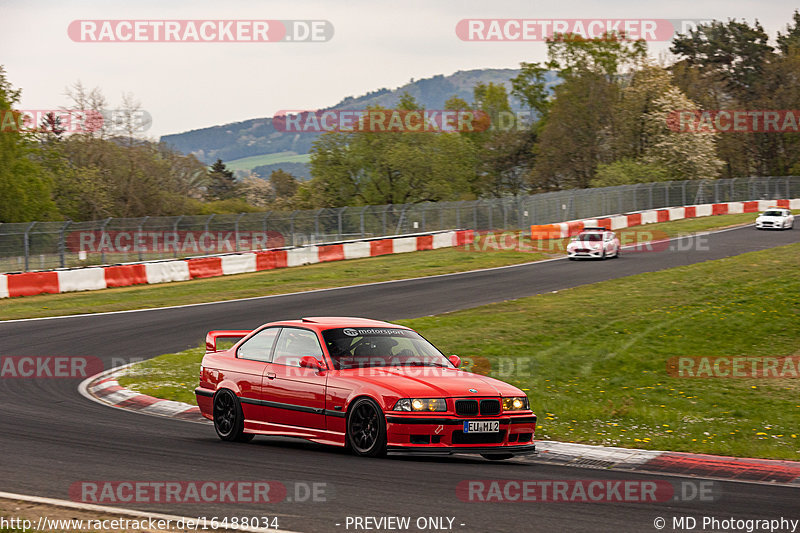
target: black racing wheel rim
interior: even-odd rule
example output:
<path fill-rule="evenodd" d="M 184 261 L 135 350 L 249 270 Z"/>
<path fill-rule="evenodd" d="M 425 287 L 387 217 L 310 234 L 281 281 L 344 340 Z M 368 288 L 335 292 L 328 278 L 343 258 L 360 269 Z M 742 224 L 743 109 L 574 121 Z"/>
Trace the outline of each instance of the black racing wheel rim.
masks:
<path fill-rule="evenodd" d="M 236 407 L 235 402 L 230 394 L 224 392 L 216 395 L 214 401 L 214 421 L 216 429 L 221 435 L 226 436 L 230 435 L 234 430 L 236 419 Z"/>
<path fill-rule="evenodd" d="M 355 450 L 361 453 L 366 453 L 373 449 L 376 445 L 379 437 L 380 429 L 378 412 L 370 402 L 363 402 L 356 406 L 350 416 L 349 431 L 351 439 L 351 443 Z"/>

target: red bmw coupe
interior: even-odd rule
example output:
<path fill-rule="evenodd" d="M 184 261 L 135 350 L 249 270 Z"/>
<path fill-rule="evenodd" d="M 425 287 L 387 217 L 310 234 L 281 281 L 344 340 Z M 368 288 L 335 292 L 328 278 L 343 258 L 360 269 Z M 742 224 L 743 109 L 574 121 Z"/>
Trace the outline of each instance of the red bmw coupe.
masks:
<path fill-rule="evenodd" d="M 534 437 L 536 418 L 523 391 L 499 380 L 459 370 L 459 356 L 447 357 L 415 331 L 403 326 L 362 318 L 316 317 L 266 324 L 253 331 L 209 331 L 196 396 L 202 414 L 213 422 L 220 439 L 228 441 L 249 441 L 257 434 L 299 437 L 324 444 L 349 447 L 356 455 L 378 456 L 390 453 L 445 454 L 462 453 L 479 454 L 488 459 L 506 459 L 514 456 L 535 453 Z M 231 349 L 217 350 L 217 340 L 225 337 L 241 338 Z"/>

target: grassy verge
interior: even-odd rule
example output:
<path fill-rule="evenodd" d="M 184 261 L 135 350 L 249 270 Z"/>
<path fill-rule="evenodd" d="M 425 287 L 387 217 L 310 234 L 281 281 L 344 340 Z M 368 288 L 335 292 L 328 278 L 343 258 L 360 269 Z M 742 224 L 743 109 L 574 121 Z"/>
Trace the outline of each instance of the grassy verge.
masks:
<path fill-rule="evenodd" d="M 421 276 L 426 276 L 522 263 L 543 258 L 543 254 L 509 251 L 488 254 L 478 251 L 466 252 L 460 249 L 447 248 L 434 250 L 318 264 L 259 272 L 163 284 L 124 287 L 94 291 L 32 296 L 2 300 L 0 315 L 1 320 L 159 307 L 278 294 Z"/>
<path fill-rule="evenodd" d="M 724 356 L 782 356 L 800 353 L 800 244 L 653 273 L 649 273 L 438 316 L 402 321 L 420 331 L 446 353 L 458 353 L 478 372 L 492 375 L 526 389 L 540 420 L 537 438 L 636 448 L 659 449 L 751 457 L 797 459 L 800 449 L 800 381 L 796 379 L 693 379 L 668 377 L 666 363 L 669 358 L 681 355 Z M 151 395 L 191 402 L 202 348 L 156 358 L 137 367 L 136 374 L 120 379 L 121 383 Z"/>
<path fill-rule="evenodd" d="M 3 300 L 0 309 L 0 320 L 150 308 L 278 294 L 421 276 L 426 276 L 522 263 L 552 257 L 552 252 L 563 253 L 566 241 L 548 246 L 544 251 L 531 253 L 530 239 L 523 234 L 521 246 L 516 246 L 514 238 L 501 242 L 498 246 L 471 246 L 469 250 L 459 249 L 443 249 L 296 267 L 269 271 L 165 284 L 127 287 L 84 292 L 32 296 Z M 656 231 L 660 237 L 671 237 L 753 222 L 754 214 L 705 217 L 643 226 L 642 232 L 632 231 L 634 240 Z"/>

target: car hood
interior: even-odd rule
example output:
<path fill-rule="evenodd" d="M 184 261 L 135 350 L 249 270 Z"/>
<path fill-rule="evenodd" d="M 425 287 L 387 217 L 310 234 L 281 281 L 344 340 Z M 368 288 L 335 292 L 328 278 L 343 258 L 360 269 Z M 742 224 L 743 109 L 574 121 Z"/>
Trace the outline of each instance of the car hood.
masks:
<path fill-rule="evenodd" d="M 589 249 L 598 249 L 602 247 L 602 241 L 573 241 L 568 244 L 568 248 L 577 248 L 577 247 Z"/>
<path fill-rule="evenodd" d="M 757 220 L 766 221 L 784 220 L 786 217 L 785 215 L 777 216 L 762 216 L 764 215 L 757 217 Z"/>
<path fill-rule="evenodd" d="M 525 395 L 520 389 L 497 379 L 456 369 L 425 367 L 371 367 L 373 368 L 350 369 L 331 372 L 329 379 L 329 386 L 340 386 L 345 388 L 356 389 L 366 386 L 371 386 L 381 392 L 402 397 L 475 397 L 498 396 L 508 397 Z M 471 388 L 478 392 L 470 392 Z"/>

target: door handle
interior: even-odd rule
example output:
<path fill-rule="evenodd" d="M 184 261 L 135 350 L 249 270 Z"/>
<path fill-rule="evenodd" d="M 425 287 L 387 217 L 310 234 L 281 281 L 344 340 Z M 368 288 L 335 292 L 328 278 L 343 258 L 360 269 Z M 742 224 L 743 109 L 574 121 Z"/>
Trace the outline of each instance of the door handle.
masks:
<path fill-rule="evenodd" d="M 270 379 L 274 379 L 276 378 L 276 374 L 272 372 L 267 372 L 266 375 L 267 378 Z"/>

